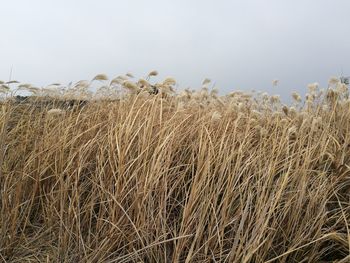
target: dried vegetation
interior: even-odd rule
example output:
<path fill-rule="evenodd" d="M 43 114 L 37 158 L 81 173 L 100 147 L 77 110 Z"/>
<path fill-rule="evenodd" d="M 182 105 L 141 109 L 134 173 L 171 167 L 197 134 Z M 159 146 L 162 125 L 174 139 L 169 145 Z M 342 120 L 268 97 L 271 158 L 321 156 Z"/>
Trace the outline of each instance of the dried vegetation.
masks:
<path fill-rule="evenodd" d="M 350 262 L 350 103 L 347 86 L 332 78 L 327 89 L 321 90 L 316 83 L 310 85 L 305 99 L 293 92 L 293 105 L 282 105 L 278 96 L 255 93 L 234 92 L 223 96 L 205 80 L 200 90 L 175 92 L 175 80 L 170 78 L 152 85 L 150 79 L 159 73 L 152 71 L 146 78 L 137 80 L 130 74 L 109 80 L 105 74 L 99 74 L 91 81 L 81 81 L 67 88 L 56 83 L 40 89 L 27 84 L 1 82 L 2 101 L 0 108 L 0 260 L 7 262 L 345 262 Z M 14 99 L 20 88 L 33 94 L 31 98 Z M 94 94 L 89 87 L 95 83 L 103 83 Z"/>

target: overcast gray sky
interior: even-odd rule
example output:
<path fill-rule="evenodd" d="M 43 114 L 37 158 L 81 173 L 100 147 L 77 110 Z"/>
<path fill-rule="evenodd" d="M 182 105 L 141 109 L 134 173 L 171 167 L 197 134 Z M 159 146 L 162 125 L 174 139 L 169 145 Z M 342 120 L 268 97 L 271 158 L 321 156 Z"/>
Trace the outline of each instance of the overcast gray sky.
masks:
<path fill-rule="evenodd" d="M 108 0 L 0 0 L 1 5 L 0 26 L 0 79 L 7 80 L 12 66 L 14 79 L 40 86 L 55 82 L 66 83 L 83 79 L 89 79 L 98 73 L 106 73 L 110 78 L 130 71 L 141 78 L 154 68 L 160 72 L 160 77 L 173 76 L 178 80 L 180 87 L 198 87 L 204 78 L 208 77 L 217 83 L 222 92 L 240 89 L 245 90 L 253 89 L 288 95 L 293 91 L 303 91 L 308 83 L 315 82 L 326 85 L 329 76 L 350 75 L 350 0 L 344 0 L 230 0 L 130 0 L 124 1 Z M 273 79 L 279 79 L 279 86 L 273 88 L 271 83 Z"/>

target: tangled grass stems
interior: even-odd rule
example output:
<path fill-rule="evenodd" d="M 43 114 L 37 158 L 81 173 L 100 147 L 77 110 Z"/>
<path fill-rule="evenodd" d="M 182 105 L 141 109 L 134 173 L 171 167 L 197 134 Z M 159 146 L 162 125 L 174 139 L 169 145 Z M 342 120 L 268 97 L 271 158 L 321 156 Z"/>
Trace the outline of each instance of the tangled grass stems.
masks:
<path fill-rule="evenodd" d="M 254 96 L 239 91 L 222 97 L 204 87 L 197 92 L 187 90 L 179 95 L 174 91 L 160 92 L 155 95 L 136 91 L 153 86 L 163 90 L 177 82 L 171 78 L 154 85 L 145 80 L 131 81 L 122 77 L 105 89 L 107 93 L 97 99 L 86 94 L 86 82 L 78 82 L 82 89 L 74 90 L 74 99 L 67 100 L 64 93 L 52 93 L 50 97 L 37 95 L 29 98 L 7 98 L 1 102 L 0 129 L 0 196 L 0 258 L 7 262 L 29 261 L 94 262 L 311 262 L 333 261 L 344 262 L 349 259 L 350 241 L 349 229 L 350 215 L 350 112 L 347 91 L 343 88 L 335 92 L 330 90 L 321 96 L 317 85 L 310 86 L 314 98 L 304 105 L 282 106 L 277 96 L 270 97 L 265 94 Z M 131 87 L 131 93 L 112 93 L 116 85 Z M 104 81 L 108 78 L 101 74 L 93 79 Z M 295 101 L 300 103 L 301 95 L 293 94 Z"/>

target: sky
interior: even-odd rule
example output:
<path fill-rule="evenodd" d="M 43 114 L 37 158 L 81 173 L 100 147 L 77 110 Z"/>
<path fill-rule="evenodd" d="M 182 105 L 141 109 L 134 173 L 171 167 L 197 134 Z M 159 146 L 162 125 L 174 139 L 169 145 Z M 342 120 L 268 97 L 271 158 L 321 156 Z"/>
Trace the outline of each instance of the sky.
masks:
<path fill-rule="evenodd" d="M 110 0 L 0 0 L 1 5 L 0 28 L 0 80 L 14 79 L 38 86 L 44 86 L 54 82 L 65 84 L 84 79 L 90 79 L 99 73 L 104 73 L 111 77 L 130 72 L 137 77 L 144 77 L 150 70 L 158 70 L 159 80 L 172 75 L 178 82 L 178 89 L 200 87 L 204 78 L 210 78 L 222 93 L 238 90 L 258 90 L 289 97 L 293 91 L 304 92 L 308 83 L 317 82 L 324 87 L 331 76 L 350 75 L 350 0 L 344 0 L 207 0 L 130 0 L 126 1 Z M 272 84 L 273 79 L 278 79 L 279 83 L 275 88 Z"/>

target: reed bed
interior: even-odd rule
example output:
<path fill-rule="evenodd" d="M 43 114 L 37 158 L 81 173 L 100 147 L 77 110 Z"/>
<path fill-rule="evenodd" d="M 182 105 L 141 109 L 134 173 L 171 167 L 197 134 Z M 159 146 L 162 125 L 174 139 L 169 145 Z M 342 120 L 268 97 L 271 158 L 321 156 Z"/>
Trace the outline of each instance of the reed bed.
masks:
<path fill-rule="evenodd" d="M 153 71 L 146 79 L 134 80 L 131 74 L 114 79 L 93 93 L 87 89 L 92 82 L 82 81 L 64 90 L 59 87 L 40 89 L 15 83 L 2 83 L 4 94 L 0 109 L 0 260 L 7 262 L 336 262 L 350 262 L 350 102 L 346 85 L 332 78 L 328 87 L 322 91 L 317 84 L 309 85 L 309 92 L 305 99 L 295 92 L 292 105 L 283 105 L 277 96 L 254 93 L 234 92 L 221 97 L 207 79 L 200 90 L 175 92 L 175 80 L 168 78 L 160 83 L 150 85 L 150 78 L 158 73 Z M 24 101 L 15 101 L 12 84 L 35 94 Z M 62 104 L 67 98 L 85 100 L 84 104 Z M 100 73 L 92 81 L 105 82 L 109 78 Z"/>

